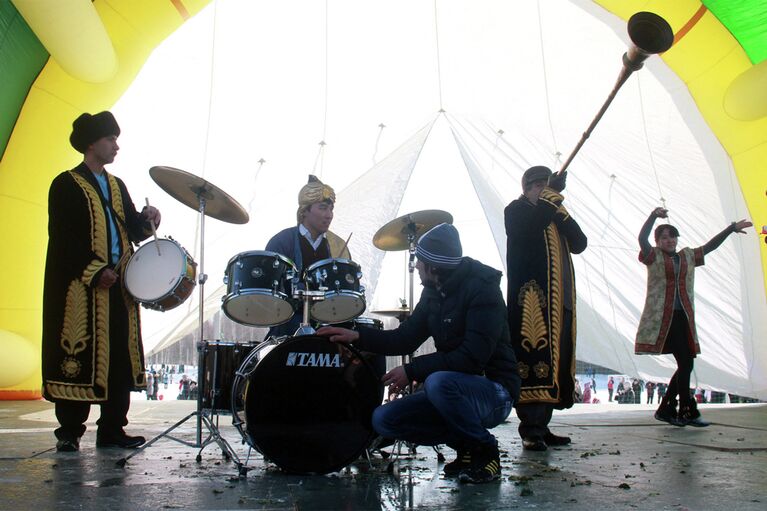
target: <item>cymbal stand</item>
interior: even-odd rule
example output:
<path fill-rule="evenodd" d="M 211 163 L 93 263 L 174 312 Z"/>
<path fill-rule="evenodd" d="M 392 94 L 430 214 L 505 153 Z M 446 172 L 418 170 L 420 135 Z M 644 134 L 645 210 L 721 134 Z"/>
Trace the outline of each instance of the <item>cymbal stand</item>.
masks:
<path fill-rule="evenodd" d="M 204 185 L 194 190 L 199 201 L 200 223 L 200 257 L 198 282 L 199 286 L 199 339 L 197 344 L 198 354 L 198 378 L 197 409 L 134 451 L 129 455 L 116 462 L 118 466 L 124 467 L 128 460 L 164 437 L 193 448 L 200 448 L 195 460 L 200 463 L 202 450 L 208 445 L 215 442 L 221 448 L 223 456 L 228 460 L 233 460 L 238 469 L 239 474 L 243 476 L 247 470 L 229 443 L 222 437 L 218 428 L 218 414 L 216 410 L 202 408 L 202 384 L 204 376 L 203 358 L 205 345 L 203 340 L 204 330 L 204 287 L 208 277 L 204 272 L 205 222 L 205 214 L 206 202 L 211 196 Z M 196 417 L 196 435 L 195 442 L 190 442 L 169 434 L 192 417 Z M 202 425 L 208 429 L 208 435 L 203 441 L 202 434 Z M 214 421 L 212 415 L 216 416 Z"/>
<path fill-rule="evenodd" d="M 412 316 L 414 308 L 414 280 L 416 248 L 416 224 L 411 222 L 406 226 L 409 249 L 409 259 L 408 263 L 409 283 L 409 290 L 408 317 Z M 404 442 L 407 446 L 410 455 L 416 454 L 416 444 L 412 442 L 408 442 L 396 440 L 393 451 L 396 451 L 395 459 L 390 462 L 387 469 L 388 472 L 398 475 L 398 471 L 395 465 L 401 454 L 401 449 Z M 441 450 L 440 446 L 431 446 L 437 454 L 438 462 L 444 462 L 445 458 Z M 402 364 L 404 365 L 412 361 L 413 353 L 402 356 Z M 410 381 L 407 388 L 407 393 L 412 394 L 414 390 L 414 386 L 412 381 Z"/>
<path fill-rule="evenodd" d="M 409 276 L 409 288 L 408 317 L 412 314 L 414 307 L 414 279 L 416 247 L 416 226 L 414 222 L 409 222 L 406 227 L 409 250 L 408 270 Z M 400 458 L 403 444 L 407 445 L 407 449 L 410 455 L 416 454 L 416 444 L 400 440 L 396 440 L 392 450 L 395 454 L 394 458 L 388 465 L 387 471 L 398 476 L 398 470 L 395 464 Z M 413 353 L 401 356 L 401 361 L 403 366 L 412 361 Z M 411 380 L 406 388 L 407 394 L 412 394 L 414 389 L 413 383 Z"/>

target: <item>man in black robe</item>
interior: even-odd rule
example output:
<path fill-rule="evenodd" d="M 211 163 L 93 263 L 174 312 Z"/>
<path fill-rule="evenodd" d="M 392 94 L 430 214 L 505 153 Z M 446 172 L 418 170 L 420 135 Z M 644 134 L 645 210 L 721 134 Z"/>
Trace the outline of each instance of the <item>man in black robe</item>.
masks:
<path fill-rule="evenodd" d="M 554 409 L 570 408 L 574 401 L 575 375 L 576 302 L 575 279 L 571 255 L 583 252 L 587 245 L 587 238 L 562 204 L 564 199 L 561 193 L 565 187 L 566 173 L 554 175 L 548 167 L 536 166 L 525 171 L 522 179 L 523 195 L 509 204 L 505 210 L 505 225 L 507 234 L 508 312 L 511 340 L 517 359 L 522 385 L 519 401 L 514 405 L 520 421 L 519 432 L 526 450 L 544 451 L 550 445 L 564 445 L 570 443 L 570 438 L 552 434 L 548 427 Z"/>
<path fill-rule="evenodd" d="M 142 390 L 146 385 L 138 306 L 122 285 L 120 274 L 132 249 L 131 243 L 146 239 L 151 233 L 150 220 L 159 225 L 161 215 L 156 208 L 148 207 L 138 214 L 123 181 L 105 171 L 105 165 L 113 162 L 119 148 L 116 142 L 120 129 L 113 115 L 106 111 L 93 115 L 84 113 L 74 121 L 69 143 L 84 156 L 83 162 L 73 169 L 59 174 L 52 182 L 49 193 L 49 237 L 44 281 L 42 354 L 43 394 L 46 399 L 55 403 L 55 411 L 60 427 L 55 430 L 58 451 L 78 451 L 91 404 L 99 404 L 101 409 L 96 442 L 97 447 L 135 448 L 146 442 L 142 436 L 128 436 L 122 428 L 127 424 L 131 390 Z"/>

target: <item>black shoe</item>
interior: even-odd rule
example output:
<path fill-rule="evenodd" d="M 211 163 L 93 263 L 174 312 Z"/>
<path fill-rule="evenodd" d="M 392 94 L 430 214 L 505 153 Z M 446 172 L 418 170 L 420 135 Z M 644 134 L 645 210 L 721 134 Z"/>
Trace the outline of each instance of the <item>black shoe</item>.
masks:
<path fill-rule="evenodd" d="M 681 422 L 678 418 L 676 410 L 676 402 L 672 402 L 664 403 L 662 401 L 659 407 L 654 414 L 654 418 L 657 420 L 668 423 L 675 426 L 684 426 L 685 424 Z"/>
<path fill-rule="evenodd" d="M 696 418 L 683 420 L 684 424 L 682 424 L 688 426 L 701 427 L 706 427 L 710 425 L 710 422 L 703 420 L 700 416 Z"/>
<path fill-rule="evenodd" d="M 99 448 L 115 448 L 134 449 L 139 447 L 145 443 L 146 439 L 142 436 L 129 436 L 124 431 L 120 431 L 120 433 L 113 435 L 97 434 L 96 447 Z"/>
<path fill-rule="evenodd" d="M 702 419 L 700 413 L 695 405 L 689 406 L 681 406 L 679 416 L 677 420 L 683 426 L 687 425 L 695 427 L 706 427 L 710 425 L 710 423 Z"/>
<path fill-rule="evenodd" d="M 663 422 L 667 422 L 673 426 L 684 426 L 685 424 L 679 420 L 676 416 L 676 410 L 672 411 L 662 406 L 655 411 L 655 419 Z"/>
<path fill-rule="evenodd" d="M 65 439 L 59 439 L 56 444 L 56 448 L 57 452 L 75 452 L 79 451 L 79 438 L 69 438 Z"/>
<path fill-rule="evenodd" d="M 546 443 L 543 439 L 539 438 L 527 438 L 523 440 L 523 449 L 529 451 L 534 451 L 541 452 L 545 451 L 549 448 Z"/>
<path fill-rule="evenodd" d="M 463 469 L 459 474 L 459 483 L 483 484 L 499 479 L 501 474 L 500 455 L 497 444 L 495 443 L 487 445 L 481 445 L 471 450 L 470 454 L 471 458 L 471 463 L 470 467 Z"/>
<path fill-rule="evenodd" d="M 450 477 L 458 476 L 462 470 L 466 469 L 471 467 L 471 451 L 467 450 L 458 450 L 457 455 L 455 460 L 444 465 L 443 470 L 445 476 Z"/>
<path fill-rule="evenodd" d="M 571 444 L 571 438 L 567 436 L 559 436 L 550 432 L 544 435 L 543 439 L 547 446 L 563 446 Z"/>

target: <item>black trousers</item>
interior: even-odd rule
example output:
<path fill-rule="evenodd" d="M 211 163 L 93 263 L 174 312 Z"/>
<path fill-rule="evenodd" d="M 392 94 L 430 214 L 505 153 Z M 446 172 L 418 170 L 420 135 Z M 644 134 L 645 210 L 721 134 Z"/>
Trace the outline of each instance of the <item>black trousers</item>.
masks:
<path fill-rule="evenodd" d="M 133 387 L 132 372 L 128 347 L 128 333 L 127 312 L 123 304 L 121 285 L 120 280 L 110 288 L 110 335 L 108 389 L 108 400 L 100 404 L 101 411 L 100 418 L 97 422 L 99 433 L 109 435 L 119 435 L 123 427 L 128 424 L 127 416 L 130 405 L 130 393 Z M 54 433 L 58 439 L 70 439 L 82 437 L 86 429 L 85 423 L 89 416 L 91 403 L 78 401 L 56 401 L 55 406 L 55 413 L 60 426 Z"/>
<path fill-rule="evenodd" d="M 664 352 L 671 351 L 677 363 L 677 369 L 670 381 L 662 403 L 666 404 L 678 396 L 681 407 L 694 405 L 690 392 L 690 378 L 694 365 L 695 354 L 691 349 L 688 342 L 688 320 L 684 311 L 674 310 L 672 320 L 666 342 Z"/>
<path fill-rule="evenodd" d="M 552 417 L 554 408 L 569 408 L 573 405 L 574 397 L 574 388 L 573 359 L 574 355 L 572 329 L 572 311 L 565 309 L 560 340 L 560 354 L 558 380 L 560 399 L 559 403 L 550 403 L 538 402 L 519 404 L 515 404 L 516 414 L 520 421 L 518 428 L 521 439 L 541 439 L 550 432 L 548 425 Z"/>

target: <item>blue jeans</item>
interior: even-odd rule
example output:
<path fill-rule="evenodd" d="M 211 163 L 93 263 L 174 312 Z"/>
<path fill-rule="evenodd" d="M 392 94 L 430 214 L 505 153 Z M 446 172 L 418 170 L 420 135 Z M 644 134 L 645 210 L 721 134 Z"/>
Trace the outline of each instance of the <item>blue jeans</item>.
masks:
<path fill-rule="evenodd" d="M 454 449 L 472 448 L 480 444 L 495 444 L 495 437 L 487 430 L 503 422 L 509 414 L 513 403 L 508 391 L 501 385 L 482 376 L 449 371 L 439 371 L 427 377 L 421 391 L 382 405 L 374 411 L 372 421 L 374 429 L 382 436 L 411 442 L 421 445 L 432 445 L 445 444 Z"/>

